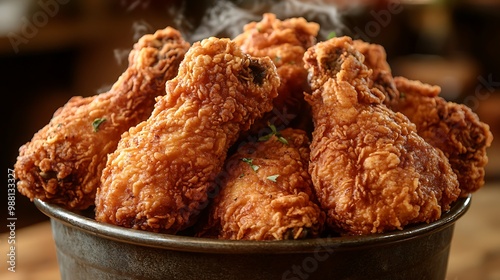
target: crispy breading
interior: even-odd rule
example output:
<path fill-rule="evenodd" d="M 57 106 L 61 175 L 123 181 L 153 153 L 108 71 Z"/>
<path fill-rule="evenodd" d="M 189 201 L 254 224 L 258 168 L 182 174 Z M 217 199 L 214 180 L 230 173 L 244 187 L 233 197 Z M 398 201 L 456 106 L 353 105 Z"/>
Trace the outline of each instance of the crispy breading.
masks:
<path fill-rule="evenodd" d="M 245 54 L 230 40 L 211 37 L 193 44 L 181 64 L 177 76 L 166 83 L 166 95 L 158 99 L 150 118 L 134 127 L 124 134 L 116 150 L 109 157 L 101 179 L 102 185 L 97 194 L 96 201 L 96 220 L 126 227 L 156 232 L 175 233 L 192 225 L 208 202 L 208 194 L 215 186 L 216 175 L 221 171 L 229 148 L 238 138 L 241 131 L 248 130 L 251 124 L 272 108 L 272 99 L 277 96 L 277 89 L 280 83 L 275 66 L 269 58 L 254 58 Z"/>
<path fill-rule="evenodd" d="M 273 13 L 265 13 L 261 21 L 248 23 L 244 28 L 244 32 L 234 39 L 235 43 L 239 45 L 244 52 L 256 57 L 270 57 L 276 65 L 281 82 L 278 92 L 278 97 L 273 100 L 273 111 L 268 113 L 254 124 L 249 132 L 256 135 L 262 132 L 268 132 L 268 123 L 282 128 L 292 125 L 306 129 L 310 121 L 310 113 L 307 103 L 303 102 L 303 92 L 310 90 L 307 81 L 307 72 L 304 67 L 303 56 L 307 49 L 316 43 L 316 37 L 319 30 L 319 25 L 313 22 L 309 22 L 300 17 L 280 20 Z"/>
<path fill-rule="evenodd" d="M 384 104 L 387 105 L 390 100 L 399 99 L 399 92 L 396 87 L 390 66 L 387 61 L 387 56 L 383 46 L 376 44 L 372 44 L 359 40 L 353 40 L 353 46 L 365 57 L 364 63 L 372 72 L 368 80 L 370 88 L 376 88 L 385 94 Z"/>
<path fill-rule="evenodd" d="M 250 142 L 240 147 L 238 151 L 227 160 L 225 169 L 220 177 L 224 178 L 220 192 L 210 207 L 207 222 L 199 236 L 210 236 L 222 239 L 251 240 L 275 240 L 313 238 L 319 236 L 323 228 L 325 213 L 318 207 L 308 169 L 309 153 L 309 140 L 305 132 L 301 130 L 287 128 L 281 131 L 272 133 L 266 136 L 258 142 Z"/>
<path fill-rule="evenodd" d="M 444 152 L 458 178 L 462 196 L 476 191 L 484 185 L 485 167 L 488 161 L 486 149 L 491 146 L 493 138 L 488 125 L 480 121 L 479 117 L 466 105 L 450 102 L 439 96 L 441 90 L 439 86 L 433 86 L 417 81 L 413 81 L 403 77 L 392 77 L 390 66 L 387 62 L 384 48 L 380 45 L 367 43 L 356 39 L 354 46 L 365 56 L 364 64 L 372 70 L 371 79 L 373 83 L 371 87 L 375 87 L 385 93 L 384 103 L 391 109 L 404 114 L 416 125 L 418 134 L 430 144 Z"/>
<path fill-rule="evenodd" d="M 391 100 L 388 105 L 393 110 L 403 113 L 416 125 L 418 133 L 429 143 L 443 151 L 449 160 L 451 165 L 459 180 L 462 196 L 475 192 L 484 185 L 485 167 L 488 161 L 486 149 L 491 146 L 493 137 L 488 125 L 480 121 L 479 117 L 466 105 L 450 102 L 439 96 L 440 90 L 439 86 L 433 86 L 401 77 L 394 77 L 395 84 L 400 93 L 400 98 Z"/>
<path fill-rule="evenodd" d="M 60 204 L 69 209 L 85 209 L 94 204 L 96 190 L 100 183 L 100 176 L 106 162 L 106 156 L 115 149 L 122 133 L 138 123 L 148 118 L 154 107 L 155 97 L 165 94 L 165 82 L 177 74 L 178 66 L 189 46 L 183 39 L 177 30 L 168 27 L 155 33 L 143 36 L 134 46 L 129 55 L 129 66 L 108 92 L 88 97 L 73 97 L 62 107 L 57 110 L 48 124 L 36 133 L 31 140 L 20 148 L 15 168 L 15 174 L 19 180 L 17 185 L 20 193 L 32 199 L 36 198 L 49 202 Z"/>
<path fill-rule="evenodd" d="M 431 222 L 440 218 L 442 211 L 448 210 L 451 203 L 457 199 L 460 192 L 457 178 L 444 154 L 426 142 L 417 134 L 415 126 L 402 114 L 393 112 L 382 103 L 386 95 L 376 88 L 370 88 L 370 78 L 371 72 L 364 63 L 364 56 L 354 47 L 351 37 L 339 37 L 317 44 L 306 52 L 304 59 L 311 76 L 312 95 L 306 95 L 306 100 L 311 104 L 315 126 L 311 147 L 311 160 L 309 169 L 320 204 L 327 213 L 327 226 L 346 234 L 367 234 L 400 229 L 409 224 L 424 222 Z"/>

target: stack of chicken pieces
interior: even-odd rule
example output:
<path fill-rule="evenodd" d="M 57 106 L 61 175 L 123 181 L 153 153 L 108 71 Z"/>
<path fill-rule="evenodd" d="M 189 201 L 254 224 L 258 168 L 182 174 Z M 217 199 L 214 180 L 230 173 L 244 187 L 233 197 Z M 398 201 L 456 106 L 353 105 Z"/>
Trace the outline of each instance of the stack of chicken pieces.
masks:
<path fill-rule="evenodd" d="M 86 98 L 75 97 L 57 111 L 48 125 L 35 134 L 32 140 L 21 147 L 15 170 L 19 191 L 28 197 L 62 205 L 71 211 L 94 207 L 96 220 L 134 229 L 173 234 L 189 232 L 194 236 L 227 239 L 272 240 L 314 238 L 328 234 L 359 235 L 401 230 L 408 225 L 437 221 L 458 199 L 479 190 L 484 184 L 484 168 L 487 163 L 486 149 L 490 146 L 493 138 L 488 126 L 468 107 L 448 101 L 439 96 L 440 88 L 401 77 L 393 77 L 382 46 L 343 36 L 317 43 L 319 25 L 301 18 L 278 19 L 272 14 L 264 14 L 262 21 L 247 24 L 242 34 L 233 39 L 211 37 L 192 44 L 186 43 L 178 31 L 170 27 L 142 37 L 130 54 L 128 68 L 109 92 Z"/>

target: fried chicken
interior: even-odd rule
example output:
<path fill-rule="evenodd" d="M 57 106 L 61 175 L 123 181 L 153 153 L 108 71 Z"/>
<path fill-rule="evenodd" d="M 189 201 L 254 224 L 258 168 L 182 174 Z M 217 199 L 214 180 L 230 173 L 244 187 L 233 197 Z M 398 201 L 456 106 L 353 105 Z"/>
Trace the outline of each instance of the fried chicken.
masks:
<path fill-rule="evenodd" d="M 308 170 L 309 152 L 309 139 L 304 131 L 296 129 L 287 128 L 263 137 L 260 142 L 248 142 L 227 160 L 225 169 L 220 177 L 224 178 L 220 193 L 214 200 L 210 207 L 208 222 L 200 236 L 214 236 L 221 239 L 270 240 L 299 239 L 311 237 L 318 237 L 323 227 L 325 215 L 318 207 Z"/>
<path fill-rule="evenodd" d="M 189 46 L 176 29 L 168 28 L 143 36 L 134 46 L 129 55 L 129 66 L 108 92 L 88 97 L 73 97 L 62 107 L 57 110 L 48 124 L 36 133 L 31 140 L 20 148 L 15 168 L 19 192 L 31 199 L 37 198 L 49 202 L 60 204 L 69 209 L 85 209 L 94 204 L 96 190 L 100 183 L 100 176 L 106 162 L 106 156 L 115 149 L 122 133 L 131 127 L 148 118 L 154 107 L 155 97 L 164 94 L 165 82 L 177 74 L 178 66 Z"/>
<path fill-rule="evenodd" d="M 193 44 L 180 65 L 178 75 L 166 83 L 166 95 L 158 98 L 150 118 L 134 127 L 122 136 L 117 148 L 109 157 L 101 178 L 102 184 L 96 196 L 96 220 L 130 228 L 174 234 L 192 225 L 201 211 L 208 203 L 208 193 L 216 188 L 216 176 L 222 169 L 229 148 L 237 139 L 241 131 L 248 130 L 253 121 L 272 109 L 272 99 L 277 96 L 277 89 L 280 83 L 275 66 L 269 58 L 255 58 L 245 55 L 231 40 L 212 37 Z"/>
<path fill-rule="evenodd" d="M 466 105 L 449 102 L 439 96 L 440 90 L 439 86 L 433 86 L 416 81 L 412 81 L 402 77 L 394 77 L 395 83 L 400 93 L 399 99 L 393 99 L 389 101 L 390 108 L 406 115 L 416 125 L 418 132 L 427 142 L 443 151 L 448 158 L 453 169 L 459 180 L 462 196 L 476 191 L 484 185 L 485 167 L 488 161 L 486 150 L 491 144 L 493 137 L 488 125 L 480 121 L 478 116 Z"/>
<path fill-rule="evenodd" d="M 412 81 L 402 77 L 392 78 L 391 70 L 386 60 L 386 54 L 382 46 L 375 44 L 370 44 L 357 40 L 355 44 L 356 48 L 366 57 L 365 63 L 373 72 L 371 77 L 374 82 L 374 86 L 384 92 L 386 96 L 384 103 L 392 110 L 403 113 L 416 125 L 418 134 L 433 146 L 440 149 L 447 156 L 454 171 L 457 175 L 461 190 L 462 197 L 476 191 L 484 185 L 485 167 L 488 161 L 486 150 L 491 144 L 493 137 L 488 125 L 480 121 L 477 115 L 468 106 L 447 101 L 439 95 L 441 89 L 437 86 L 433 86 L 417 81 Z"/>
<path fill-rule="evenodd" d="M 376 88 L 385 94 L 384 104 L 388 105 L 388 101 L 400 98 L 399 97 L 399 92 L 396 87 L 390 66 L 387 61 L 387 56 L 385 50 L 382 45 L 368 43 L 361 40 L 353 40 L 353 46 L 365 57 L 364 63 L 372 72 L 368 80 L 370 88 Z"/>
<path fill-rule="evenodd" d="M 292 121 L 294 126 L 305 128 L 310 121 L 310 113 L 307 104 L 303 102 L 303 92 L 309 90 L 309 86 L 307 82 L 307 72 L 304 67 L 303 58 L 304 52 L 315 43 L 319 27 L 318 23 L 308 22 L 303 18 L 291 18 L 281 21 L 273 13 L 265 13 L 261 22 L 252 22 L 244 26 L 244 32 L 235 38 L 234 42 L 239 45 L 244 52 L 257 57 L 270 57 L 275 64 L 282 83 L 278 90 L 278 97 L 273 100 L 273 111 L 268 113 L 260 120 L 254 124 L 249 133 L 255 135 L 268 133 L 268 122 L 279 128 L 283 128 L 291 125 Z"/>
<path fill-rule="evenodd" d="M 393 112 L 382 103 L 386 95 L 375 87 L 369 88 L 371 72 L 364 63 L 364 56 L 354 47 L 351 37 L 339 37 L 317 44 L 306 52 L 304 60 L 311 76 L 312 95 L 306 95 L 306 100 L 311 104 L 315 128 L 311 145 L 311 160 L 309 170 L 321 206 L 327 213 L 327 225 L 343 234 L 363 234 L 378 233 L 402 228 L 407 225 L 422 222 L 431 222 L 440 218 L 442 211 L 448 210 L 451 203 L 457 199 L 460 192 L 457 178 L 444 154 L 429 144 L 416 133 L 416 127 L 402 114 Z"/>

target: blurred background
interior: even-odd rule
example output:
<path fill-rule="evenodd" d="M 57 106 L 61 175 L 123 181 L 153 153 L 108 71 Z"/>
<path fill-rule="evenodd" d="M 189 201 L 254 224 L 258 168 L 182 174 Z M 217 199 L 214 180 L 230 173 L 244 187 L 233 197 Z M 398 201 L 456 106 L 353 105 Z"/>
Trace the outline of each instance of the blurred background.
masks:
<path fill-rule="evenodd" d="M 3 163 L 5 168 L 13 168 L 19 147 L 31 139 L 34 133 L 48 123 L 53 113 L 73 96 L 91 96 L 108 90 L 126 68 L 128 52 L 140 36 L 170 25 L 178 28 L 191 43 L 211 35 L 233 37 L 241 31 L 245 23 L 254 20 L 259 21 L 264 10 L 274 12 L 281 18 L 301 16 L 321 24 L 320 41 L 333 32 L 338 36 L 346 35 L 385 46 L 393 74 L 441 86 L 443 98 L 465 104 L 473 109 L 483 121 L 489 124 L 495 138 L 488 152 L 490 160 L 486 171 L 487 182 L 497 182 L 500 177 L 500 99 L 500 0 L 460 1 L 416 0 L 388 1 L 384 0 L 264 1 L 200 1 L 188 0 L 156 1 L 124 0 L 110 1 L 88 0 L 0 0 L 0 77 L 2 92 L 5 99 L 2 106 L 7 115 L 4 125 Z M 47 219 L 23 196 L 17 195 L 19 221 L 17 227 L 24 227 Z"/>

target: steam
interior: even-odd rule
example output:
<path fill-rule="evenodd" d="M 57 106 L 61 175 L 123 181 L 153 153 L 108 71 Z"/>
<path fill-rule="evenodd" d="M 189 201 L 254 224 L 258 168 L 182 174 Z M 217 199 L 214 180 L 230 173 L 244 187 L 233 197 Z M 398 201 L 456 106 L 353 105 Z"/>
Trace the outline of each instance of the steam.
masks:
<path fill-rule="evenodd" d="M 293 17 L 304 17 L 306 20 L 319 23 L 321 27 L 318 36 L 321 39 L 326 39 L 331 32 L 340 33 L 343 27 L 341 20 L 341 16 L 336 7 L 328 4 L 320 0 L 297 0 L 279 1 L 267 0 L 245 1 L 241 0 L 237 1 L 221 0 L 223 1 L 214 1 L 213 5 L 207 8 L 198 26 L 193 28 L 182 31 L 190 42 L 198 41 L 211 36 L 233 38 L 243 32 L 244 25 L 253 21 L 261 21 L 263 13 L 267 12 L 274 13 L 278 19 L 282 20 Z"/>

